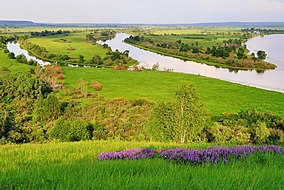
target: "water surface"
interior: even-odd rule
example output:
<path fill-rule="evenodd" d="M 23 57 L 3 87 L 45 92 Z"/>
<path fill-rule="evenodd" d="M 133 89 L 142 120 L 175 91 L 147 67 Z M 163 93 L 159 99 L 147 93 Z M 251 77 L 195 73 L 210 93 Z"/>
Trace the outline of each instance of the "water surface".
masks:
<path fill-rule="evenodd" d="M 15 55 L 16 56 L 23 54 L 27 59 L 29 62 L 29 60 L 33 60 L 37 62 L 38 64 L 42 66 L 48 65 L 52 64 L 51 63 L 43 61 L 33 56 L 29 55 L 28 51 L 21 48 L 19 44 L 15 42 L 10 42 L 7 44 L 7 48 L 11 53 L 12 51 Z"/>
<path fill-rule="evenodd" d="M 262 73 L 258 72 L 254 70 L 250 71 L 233 70 L 221 68 L 216 68 L 216 67 L 198 63 L 191 61 L 184 61 L 173 57 L 165 56 L 155 53 L 140 49 L 131 45 L 124 43 L 123 40 L 130 36 L 124 33 L 118 33 L 114 39 L 104 42 L 109 45 L 114 52 L 117 49 L 122 52 L 126 50 L 130 50 L 129 56 L 139 61 L 141 66 L 151 68 L 153 64 L 159 64 L 159 70 L 171 69 L 173 72 L 177 72 L 195 74 L 215 78 L 236 83 L 242 84 L 275 91 L 284 92 L 284 71 L 282 63 L 277 63 L 278 68 L 274 70 L 268 70 Z M 273 56 L 268 50 L 269 58 Z M 265 48 L 257 48 L 261 49 L 265 50 Z M 274 58 L 277 59 L 282 59 L 280 58 Z M 284 44 L 282 42 L 282 47 Z M 250 47 L 250 45 L 247 46 Z M 281 49 L 284 50 L 284 48 Z"/>

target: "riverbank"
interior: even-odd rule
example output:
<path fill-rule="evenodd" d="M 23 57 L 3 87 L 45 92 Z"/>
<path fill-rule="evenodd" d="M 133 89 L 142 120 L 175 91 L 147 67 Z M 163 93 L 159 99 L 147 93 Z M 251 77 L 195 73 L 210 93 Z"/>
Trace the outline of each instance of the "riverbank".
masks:
<path fill-rule="evenodd" d="M 211 62 L 206 60 L 195 58 L 190 58 L 192 57 L 178 55 L 174 53 L 165 52 L 160 50 L 155 49 L 148 46 L 138 45 L 140 44 L 130 43 L 125 41 L 123 42 L 141 49 L 149 51 L 166 56 L 177 58 L 186 61 L 192 61 L 197 63 L 204 64 L 211 66 L 213 66 L 219 68 L 223 68 L 235 70 L 241 70 L 248 71 L 255 70 L 260 72 L 268 70 L 269 69 L 257 68 L 253 68 L 239 67 L 231 66 L 215 62 Z M 270 68 L 271 69 L 275 69 L 276 67 L 277 66 Z"/>
<path fill-rule="evenodd" d="M 263 71 L 276 68 L 276 65 L 264 61 L 248 54 L 246 47 L 242 45 L 245 40 L 240 37 L 233 36 L 233 39 L 229 38 L 230 36 L 205 35 L 203 34 L 182 35 L 182 36 L 171 34 L 173 35 L 152 36 L 154 35 L 138 36 L 131 36 L 125 39 L 124 42 L 137 47 L 153 52 L 158 53 L 162 55 L 169 56 L 177 58 L 184 60 L 193 61 L 200 63 L 218 67 L 233 69 L 244 70 L 250 70 Z"/>

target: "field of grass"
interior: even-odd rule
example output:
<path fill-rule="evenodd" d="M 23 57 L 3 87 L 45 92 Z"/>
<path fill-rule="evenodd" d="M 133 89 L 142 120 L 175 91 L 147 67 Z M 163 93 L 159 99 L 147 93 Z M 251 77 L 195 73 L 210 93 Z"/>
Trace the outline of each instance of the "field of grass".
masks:
<path fill-rule="evenodd" d="M 0 50 L 0 67 L 7 67 L 10 71 L 14 72 L 25 71 L 31 68 L 35 68 L 36 67 L 25 64 L 19 63 L 14 59 L 9 59 L 7 55 L 7 54 L 4 53 L 3 50 Z"/>
<path fill-rule="evenodd" d="M 157 40 L 161 42 L 176 42 L 179 40 L 186 44 L 196 44 L 196 41 L 200 47 L 201 46 L 206 47 L 204 48 L 210 47 L 210 48 L 217 45 L 219 42 L 219 44 L 223 43 L 224 40 L 235 39 L 239 39 L 239 37 L 230 35 L 218 35 L 214 36 L 206 35 L 184 35 L 180 36 L 148 36 L 146 37 L 150 39 L 156 41 Z"/>
<path fill-rule="evenodd" d="M 159 35 L 170 34 L 184 35 L 191 34 L 202 34 L 209 33 L 213 34 L 220 33 L 236 33 L 241 32 L 241 28 L 220 27 L 219 27 L 181 27 L 177 28 L 164 28 L 152 29 L 152 33 Z"/>
<path fill-rule="evenodd" d="M 65 143 L 51 144 L 33 144 L 0 146 L 0 189 L 281 189 L 284 185 L 283 174 L 284 176 L 284 155 L 255 155 L 242 160 L 233 161 L 227 164 L 220 164 L 216 165 L 212 164 L 192 166 L 179 164 L 159 159 L 127 161 L 97 161 L 96 156 L 102 152 L 114 151 L 137 147 L 165 148 L 168 147 L 179 147 L 175 144 L 127 142 L 96 141 L 92 142 Z M 181 147 L 194 148 L 205 146 L 205 145 L 184 145 Z"/>
<path fill-rule="evenodd" d="M 89 32 L 82 32 L 78 33 L 71 33 L 67 36 L 63 35 L 48 36 L 48 37 L 33 38 L 27 39 L 29 40 L 27 41 L 45 48 L 49 53 L 56 54 L 68 55 L 70 57 L 74 57 L 78 59 L 79 55 L 83 55 L 86 60 L 90 60 L 95 54 L 105 58 L 107 52 L 108 51 L 100 46 L 101 45 L 96 44 L 92 44 L 86 41 L 85 38 L 88 33 Z M 61 39 L 67 40 L 64 42 Z M 74 50 L 69 50 L 72 49 Z"/>
<path fill-rule="evenodd" d="M 173 101 L 174 99 L 175 91 L 180 82 L 189 82 L 194 83 L 201 100 L 214 116 L 223 112 L 237 112 L 243 109 L 257 108 L 258 111 L 269 111 L 281 116 L 284 117 L 284 94 L 282 93 L 268 91 L 246 86 L 205 77 L 187 74 L 152 71 L 143 71 L 139 72 L 131 71 L 121 71 L 109 69 L 81 68 L 62 67 L 65 75 L 65 84 L 69 87 L 75 87 L 77 80 L 82 79 L 88 82 L 97 81 L 102 84 L 103 89 L 97 93 L 109 98 L 123 97 L 127 99 L 140 98 L 144 98 L 156 101 Z"/>

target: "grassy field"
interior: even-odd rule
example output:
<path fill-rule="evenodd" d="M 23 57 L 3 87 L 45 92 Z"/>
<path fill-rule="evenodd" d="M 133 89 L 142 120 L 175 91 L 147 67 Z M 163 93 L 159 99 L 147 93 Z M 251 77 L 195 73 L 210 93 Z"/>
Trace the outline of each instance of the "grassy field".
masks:
<path fill-rule="evenodd" d="M 31 68 L 35 68 L 36 67 L 25 64 L 18 63 L 15 59 L 9 59 L 7 55 L 7 54 L 4 53 L 3 50 L 0 50 L 0 67 L 7 67 L 10 71 L 14 72 L 25 71 Z"/>
<path fill-rule="evenodd" d="M 284 117 L 284 94 L 282 93 L 268 91 L 246 86 L 205 77 L 187 74 L 152 71 L 144 71 L 140 72 L 128 71 L 120 71 L 109 69 L 81 68 L 62 67 L 65 74 L 65 84 L 69 87 L 75 87 L 77 80 L 82 79 L 88 82 L 95 81 L 101 82 L 103 89 L 97 93 L 109 98 L 123 97 L 127 99 L 140 98 L 144 98 L 156 101 L 173 101 L 174 99 L 175 91 L 180 82 L 189 82 L 194 83 L 201 100 L 214 116 L 223 112 L 237 112 L 243 109 L 247 109 L 256 108 L 260 111 L 269 111 L 281 116 Z"/>
<path fill-rule="evenodd" d="M 179 40 L 186 44 L 196 44 L 196 42 L 201 46 L 206 47 L 204 48 L 210 47 L 210 48 L 219 43 L 221 44 L 224 40 L 235 39 L 239 39 L 239 37 L 230 35 L 218 35 L 214 36 L 204 35 L 184 35 L 180 36 L 148 36 L 146 37 L 152 40 L 157 40 L 161 42 L 176 42 Z"/>
<path fill-rule="evenodd" d="M 241 32 L 241 28 L 222 27 L 180 27 L 178 28 L 164 28 L 152 29 L 152 33 L 155 34 L 159 35 L 170 34 L 184 35 L 191 34 L 204 34 L 209 33 L 213 34 L 220 33 L 236 33 Z"/>
<path fill-rule="evenodd" d="M 102 152 L 122 150 L 135 147 L 150 147 L 154 148 L 177 147 L 176 144 L 125 142 L 96 141 L 92 142 L 65 143 L 53 144 L 44 144 L 40 145 L 34 144 L 0 146 L 0 189 L 280 189 L 284 187 L 284 182 L 283 178 L 284 172 L 284 155 L 255 155 L 242 160 L 233 161 L 228 164 L 221 164 L 215 165 L 211 164 L 195 166 L 178 164 L 163 160 L 158 159 L 129 161 L 97 161 L 96 156 Z M 204 147 L 204 145 L 182 145 L 188 148 Z"/>
<path fill-rule="evenodd" d="M 46 49 L 49 53 L 67 55 L 70 57 L 73 57 L 78 58 L 80 54 L 81 55 L 84 56 L 86 60 L 90 60 L 95 54 L 105 58 L 107 51 L 107 50 L 102 48 L 100 45 L 96 44 L 92 44 L 86 41 L 85 38 L 88 33 L 89 32 L 81 32 L 79 33 L 72 33 L 67 36 L 61 35 L 50 36 L 46 37 L 34 38 L 28 39 L 28 42 L 39 45 L 40 46 L 46 48 Z M 68 42 L 63 42 L 59 39 L 63 39 L 67 41 Z M 73 47 L 73 50 L 69 50 L 72 49 Z"/>

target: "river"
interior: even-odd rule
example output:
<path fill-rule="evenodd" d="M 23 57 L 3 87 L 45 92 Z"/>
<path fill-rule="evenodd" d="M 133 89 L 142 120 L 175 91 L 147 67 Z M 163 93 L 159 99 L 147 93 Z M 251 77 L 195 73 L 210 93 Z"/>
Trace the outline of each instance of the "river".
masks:
<path fill-rule="evenodd" d="M 233 70 L 222 68 L 216 68 L 216 67 L 198 63 L 190 61 L 184 61 L 180 59 L 162 55 L 144 50 L 125 43 L 122 41 L 130 35 L 123 33 L 118 33 L 114 39 L 104 42 L 109 45 L 113 51 L 117 49 L 122 52 L 129 49 L 129 56 L 139 61 L 140 65 L 147 68 L 151 68 L 153 64 L 159 64 L 159 70 L 171 69 L 174 72 L 187 73 L 205 76 L 219 79 L 232 82 L 251 86 L 264 89 L 281 92 L 284 92 L 284 70 L 283 65 L 280 58 L 277 69 L 273 70 L 268 70 L 262 73 L 258 72 L 254 70 L 251 71 Z M 253 47 L 267 51 L 269 54 L 268 58 L 272 63 L 273 57 L 265 47 L 266 42 L 265 40 L 256 38 L 251 40 L 256 40 L 257 42 L 252 41 L 248 41 L 248 47 Z M 279 49 L 283 51 L 284 49 L 284 43 L 282 43 Z M 279 35 L 283 39 L 284 35 Z M 260 46 L 254 46 L 254 44 L 258 44 Z"/>
<path fill-rule="evenodd" d="M 232 82 L 246 85 L 269 90 L 281 92 L 284 93 L 284 56 L 283 58 L 284 42 L 284 35 L 277 35 L 265 36 L 264 38 L 258 37 L 252 39 L 247 42 L 248 49 L 253 52 L 260 49 L 265 50 L 268 54 L 267 61 L 277 64 L 277 69 L 273 70 L 268 70 L 262 73 L 257 72 L 254 70 L 251 71 L 233 70 L 215 67 L 190 61 L 184 61 L 180 59 L 162 55 L 137 48 L 131 45 L 125 43 L 122 41 L 130 35 L 123 33 L 118 33 L 114 39 L 103 42 L 110 46 L 113 51 L 117 49 L 122 52 L 129 49 L 129 56 L 139 61 L 140 65 L 147 68 L 152 68 L 153 64 L 159 64 L 159 70 L 164 70 L 169 69 L 175 72 L 186 73 L 200 75 Z M 43 66 L 51 63 L 40 60 L 33 56 L 30 56 L 26 50 L 21 49 L 18 43 L 8 43 L 7 46 L 8 50 L 16 55 L 23 54 L 29 59 L 33 59 Z"/>
<path fill-rule="evenodd" d="M 26 57 L 28 61 L 31 60 L 32 60 L 36 61 L 39 65 L 43 66 L 48 65 L 52 64 L 51 63 L 43 61 L 35 57 L 30 55 L 27 50 L 22 49 L 18 43 L 14 42 L 9 42 L 7 45 L 7 49 L 11 52 L 12 52 L 17 56 L 21 54 L 22 54 Z"/>

